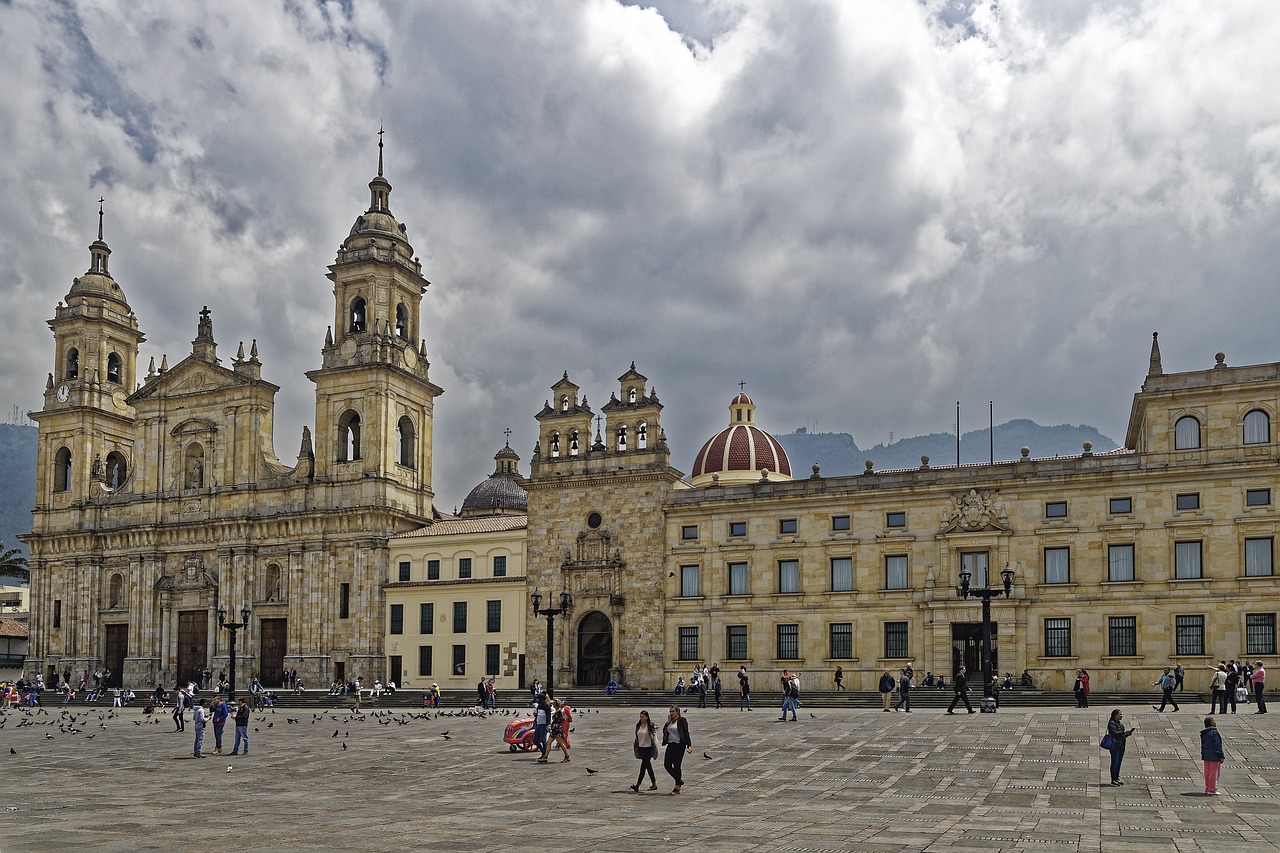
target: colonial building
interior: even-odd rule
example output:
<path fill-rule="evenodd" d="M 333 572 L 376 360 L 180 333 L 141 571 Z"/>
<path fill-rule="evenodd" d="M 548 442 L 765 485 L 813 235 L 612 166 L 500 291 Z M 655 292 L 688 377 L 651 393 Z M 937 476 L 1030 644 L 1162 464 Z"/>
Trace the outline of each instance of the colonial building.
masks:
<path fill-rule="evenodd" d="M 527 497 L 518 470 L 519 456 L 507 445 L 495 455 L 495 472 L 467 495 L 459 517 L 442 519 L 430 525 L 391 537 L 389 569 L 385 590 L 387 611 L 385 647 L 388 660 L 386 672 L 403 688 L 422 690 L 435 682 L 445 691 L 464 691 L 491 677 L 500 692 L 525 687 L 524 641 L 529 603 L 525 584 L 526 560 Z"/>
<path fill-rule="evenodd" d="M 320 366 L 306 375 L 316 385 L 315 437 L 304 427 L 295 461 L 280 462 L 272 447 L 275 385 L 264 379 L 256 342 L 239 346 L 228 367 L 218 355 L 211 312 L 201 311 L 190 353 L 171 367 L 166 355 L 138 380 L 137 358 L 144 334 L 120 284 L 110 272 L 101 211 L 88 271 L 76 279 L 51 320 L 55 355 L 41 410 L 31 415 L 39 423 L 37 499 L 29 545 L 32 601 L 29 673 L 110 669 L 113 683 L 140 688 L 187 678 L 208 667 L 215 672 L 228 662 L 226 632 L 219 629 L 218 611 L 250 607 L 250 625 L 240 636 L 237 656 L 242 685 L 252 673 L 271 686 L 290 668 L 311 684 L 383 676 L 388 537 L 432 520 L 431 466 L 433 403 L 442 390 L 429 381 L 425 342 L 419 339 L 421 301 L 428 285 L 403 226 L 391 213 L 380 142 L 377 176 L 369 183 L 370 206 L 358 216 L 330 269 L 335 323 L 324 335 Z"/>
<path fill-rule="evenodd" d="M 593 415 L 566 376 L 554 388 L 557 403 L 544 406 L 530 487 L 530 580 L 550 593 L 566 585 L 575 599 L 556 653 L 560 683 L 596 684 L 610 674 L 631 685 L 668 686 L 698 661 L 774 674 L 784 668 L 806 672 L 809 688 L 827 685 L 837 664 L 853 688 L 872 689 L 880 672 L 912 663 L 917 670 L 951 674 L 960 663 L 980 672 L 981 603 L 956 594 L 963 571 L 975 586 L 997 585 L 1006 566 L 1013 572 L 1012 596 L 992 601 L 997 672 L 1030 673 L 1049 689 L 1069 689 L 1075 669 L 1088 668 L 1098 689 L 1139 689 L 1150 684 L 1156 669 L 1179 661 L 1194 675 L 1223 658 L 1274 657 L 1280 589 L 1273 569 L 1280 522 L 1272 496 L 1280 454 L 1274 425 L 1280 406 L 1280 364 L 1228 367 L 1221 353 L 1211 369 L 1165 375 L 1155 339 L 1147 377 L 1134 399 L 1124 449 L 1064 458 L 1034 458 L 1026 448 L 1018 461 L 935 468 L 926 457 L 918 468 L 825 478 L 819 471 L 795 480 L 783 448 L 755 424 L 755 405 L 742 393 L 730 403 L 730 424 L 697 452 L 690 483 L 670 467 L 664 439 L 651 449 L 622 443 L 640 421 L 657 430 L 657 407 L 645 402 L 643 379 L 632 371 L 622 377 L 623 398 L 606 405 L 608 441 L 581 447 Z M 541 668 L 545 644 L 534 629 L 529 636 L 530 665 Z"/>

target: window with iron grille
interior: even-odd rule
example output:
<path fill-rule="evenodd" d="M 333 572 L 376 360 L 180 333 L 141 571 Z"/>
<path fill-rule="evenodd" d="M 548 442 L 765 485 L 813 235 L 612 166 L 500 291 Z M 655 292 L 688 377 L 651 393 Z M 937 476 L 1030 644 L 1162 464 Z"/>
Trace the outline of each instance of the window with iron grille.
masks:
<path fill-rule="evenodd" d="M 1175 616 L 1175 638 L 1177 655 L 1196 656 L 1204 656 L 1204 615 Z"/>
<path fill-rule="evenodd" d="M 504 554 L 503 556 L 494 556 L 492 570 L 493 577 L 505 577 L 507 573 L 507 559 Z"/>
<path fill-rule="evenodd" d="M 489 675 L 495 676 L 499 674 L 500 666 L 500 644 L 486 644 L 485 648 L 486 652 L 486 662 L 485 673 Z"/>
<path fill-rule="evenodd" d="M 487 632 L 494 633 L 501 631 L 502 613 L 502 604 L 501 600 L 489 600 L 486 602 Z M 492 674 L 496 671 L 490 668 L 486 671 Z"/>
<path fill-rule="evenodd" d="M 461 579 L 468 579 L 472 577 L 472 558 L 459 558 L 458 565 L 458 577 Z"/>
<path fill-rule="evenodd" d="M 1046 618 L 1044 622 L 1045 640 L 1045 657 L 1071 657 L 1071 620 L 1067 618 Z"/>
<path fill-rule="evenodd" d="M 779 570 L 779 593 L 800 593 L 799 565 L 797 560 L 779 560 L 778 564 Z"/>
<path fill-rule="evenodd" d="M 411 580 L 411 563 L 408 561 L 402 561 L 398 563 L 398 580 L 402 582 Z"/>
<path fill-rule="evenodd" d="M 418 676 L 432 676 L 432 647 L 428 646 L 420 646 L 418 658 Z"/>
<path fill-rule="evenodd" d="M 427 580 L 440 580 L 440 561 L 437 559 L 427 560 Z"/>
<path fill-rule="evenodd" d="M 420 634 L 434 634 L 434 603 L 420 603 Z"/>
<path fill-rule="evenodd" d="M 728 564 L 729 587 L 728 592 L 729 595 L 745 595 L 749 594 L 748 572 L 748 564 L 745 562 L 734 562 Z"/>
<path fill-rule="evenodd" d="M 748 659 L 747 626 L 741 625 L 737 626 L 726 626 L 726 636 L 727 660 L 744 660 Z"/>
<path fill-rule="evenodd" d="M 699 566 L 695 565 L 683 565 L 680 567 L 681 577 L 681 590 L 680 595 L 683 597 L 695 597 L 700 595 L 699 574 Z"/>
<path fill-rule="evenodd" d="M 884 658 L 899 659 L 909 657 L 908 640 L 908 622 L 884 622 Z"/>
<path fill-rule="evenodd" d="M 908 557 L 904 555 L 890 555 L 885 557 L 885 589 L 908 589 Z"/>
<path fill-rule="evenodd" d="M 404 608 L 404 604 L 392 604 L 390 607 L 390 627 L 389 629 L 391 634 L 403 634 Z"/>
<path fill-rule="evenodd" d="M 679 641 L 678 646 L 678 659 L 685 661 L 700 661 L 698 637 L 698 626 L 681 626 L 678 630 Z"/>
<path fill-rule="evenodd" d="M 1262 614 L 1246 614 L 1246 654 L 1251 655 L 1276 655 L 1276 616 L 1273 612 Z"/>
<path fill-rule="evenodd" d="M 454 602 L 453 609 L 453 633 L 465 633 L 467 630 L 467 602 Z"/>
<path fill-rule="evenodd" d="M 1108 655 L 1113 656 L 1137 656 L 1136 627 L 1136 617 L 1130 616 L 1108 617 Z"/>
<path fill-rule="evenodd" d="M 829 641 L 830 659 L 849 659 L 853 658 L 852 623 L 831 623 L 829 629 Z"/>
<path fill-rule="evenodd" d="M 452 648 L 452 657 L 453 661 L 452 668 L 452 674 L 455 676 L 465 675 L 466 665 L 466 645 L 454 645 Z"/>
<path fill-rule="evenodd" d="M 848 557 L 831 558 L 831 591 L 850 591 L 854 590 L 852 559 Z"/>
<path fill-rule="evenodd" d="M 776 658 L 781 659 L 796 659 L 800 657 L 799 653 L 798 624 L 779 624 L 777 628 L 777 639 Z"/>

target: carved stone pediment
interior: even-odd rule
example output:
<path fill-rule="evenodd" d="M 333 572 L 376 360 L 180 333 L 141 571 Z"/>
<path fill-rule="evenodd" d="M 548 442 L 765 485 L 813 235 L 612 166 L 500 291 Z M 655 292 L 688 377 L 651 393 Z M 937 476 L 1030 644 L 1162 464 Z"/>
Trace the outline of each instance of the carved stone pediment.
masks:
<path fill-rule="evenodd" d="M 624 563 L 618 550 L 611 547 L 611 535 L 605 531 L 584 531 L 578 534 L 575 549 L 568 549 L 563 569 L 584 566 L 602 566 L 621 567 Z"/>
<path fill-rule="evenodd" d="M 218 581 L 216 575 L 205 570 L 202 558 L 194 556 L 190 556 L 185 559 L 180 573 L 174 574 L 166 573 L 157 579 L 153 587 L 156 591 L 177 591 L 194 589 L 217 588 Z"/>
<path fill-rule="evenodd" d="M 942 514 L 940 534 L 959 532 L 1009 531 L 1007 507 L 999 495 L 998 490 L 982 490 L 971 489 L 966 493 L 952 496 Z"/>

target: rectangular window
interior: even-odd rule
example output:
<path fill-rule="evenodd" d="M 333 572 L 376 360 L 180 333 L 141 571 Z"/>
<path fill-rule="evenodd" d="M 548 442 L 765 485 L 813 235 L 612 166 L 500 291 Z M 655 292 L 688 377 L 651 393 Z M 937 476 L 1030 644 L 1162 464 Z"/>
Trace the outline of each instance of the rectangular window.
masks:
<path fill-rule="evenodd" d="M 434 634 L 434 603 L 420 603 L 420 634 Z"/>
<path fill-rule="evenodd" d="M 1202 566 L 1202 542 L 1197 541 L 1193 542 L 1175 542 L 1175 579 L 1198 579 L 1203 577 Z"/>
<path fill-rule="evenodd" d="M 440 580 L 440 561 L 436 559 L 427 561 L 427 580 Z"/>
<path fill-rule="evenodd" d="M 1045 504 L 1045 518 L 1063 518 L 1067 517 L 1067 501 L 1052 501 Z"/>
<path fill-rule="evenodd" d="M 747 524 L 745 521 L 729 522 L 729 537 L 742 537 L 747 535 Z"/>
<path fill-rule="evenodd" d="M 452 674 L 455 676 L 461 676 L 466 674 L 466 645 L 454 645 L 452 648 Z"/>
<path fill-rule="evenodd" d="M 681 528 L 681 539 L 687 541 L 698 539 L 698 525 L 683 525 Z"/>
<path fill-rule="evenodd" d="M 466 633 L 467 629 L 467 602 L 454 602 L 453 607 L 453 633 Z"/>
<path fill-rule="evenodd" d="M 339 618 L 345 619 L 349 618 L 350 610 L 350 583 L 340 583 L 339 606 Z"/>
<path fill-rule="evenodd" d="M 1204 615 L 1175 616 L 1175 634 L 1176 654 L 1180 656 L 1204 656 Z"/>
<path fill-rule="evenodd" d="M 507 573 L 507 560 L 506 556 L 494 556 L 492 562 L 492 577 L 505 577 Z"/>
<path fill-rule="evenodd" d="M 781 624 L 777 626 L 776 645 L 776 658 L 783 660 L 799 659 L 799 624 Z"/>
<path fill-rule="evenodd" d="M 728 592 L 729 595 L 745 595 L 749 594 L 748 574 L 748 564 L 744 562 L 733 562 L 728 564 L 729 587 Z"/>
<path fill-rule="evenodd" d="M 432 647 L 428 646 L 420 646 L 418 658 L 418 676 L 432 676 Z"/>
<path fill-rule="evenodd" d="M 852 559 L 848 557 L 831 558 L 831 591 L 850 591 L 854 590 Z"/>
<path fill-rule="evenodd" d="M 739 625 L 726 627 L 726 636 L 727 660 L 748 660 L 747 626 Z"/>
<path fill-rule="evenodd" d="M 847 515 L 832 516 L 832 531 L 850 531 L 850 517 Z"/>
<path fill-rule="evenodd" d="M 906 511 L 893 511 L 886 513 L 886 528 L 906 528 Z"/>
<path fill-rule="evenodd" d="M 779 593 L 800 593 L 799 565 L 797 560 L 779 560 L 778 564 L 779 570 Z"/>
<path fill-rule="evenodd" d="M 779 521 L 779 530 L 780 534 L 796 534 L 798 527 L 796 519 L 784 519 Z"/>
<path fill-rule="evenodd" d="M 1046 618 L 1044 622 L 1045 640 L 1045 657 L 1071 657 L 1071 620 L 1067 618 Z"/>
<path fill-rule="evenodd" d="M 1276 655 L 1276 617 L 1273 612 L 1263 614 L 1246 614 L 1246 655 Z"/>
<path fill-rule="evenodd" d="M 681 626 L 678 630 L 678 659 L 685 661 L 697 661 L 701 659 L 699 655 L 698 626 Z"/>
<path fill-rule="evenodd" d="M 961 554 L 961 562 L 962 570 L 970 573 L 970 585 L 977 588 L 985 588 L 988 584 L 988 552 L 970 552 Z"/>
<path fill-rule="evenodd" d="M 468 579 L 472 577 L 472 558 L 459 558 L 458 563 L 458 575 L 459 579 Z"/>
<path fill-rule="evenodd" d="M 909 657 L 908 638 L 908 622 L 884 622 L 884 658 L 900 659 Z"/>
<path fill-rule="evenodd" d="M 1134 544 L 1121 544 L 1108 546 L 1108 581 L 1115 582 L 1134 581 L 1135 575 Z"/>
<path fill-rule="evenodd" d="M 398 580 L 402 582 L 409 581 L 411 576 L 411 563 L 408 561 L 402 561 L 398 563 Z"/>
<path fill-rule="evenodd" d="M 1070 582 L 1070 573 L 1069 548 L 1060 547 L 1058 548 L 1044 548 L 1044 558 L 1045 584 L 1065 584 Z"/>
<path fill-rule="evenodd" d="M 53 628 L 60 628 L 61 624 L 62 606 L 61 600 L 54 600 L 53 605 Z"/>
<path fill-rule="evenodd" d="M 1108 655 L 1113 656 L 1137 656 L 1136 627 L 1136 617 L 1130 616 L 1122 616 L 1120 617 L 1110 617 L 1108 623 Z"/>
<path fill-rule="evenodd" d="M 1177 510 L 1196 510 L 1200 508 L 1200 497 L 1199 493 L 1185 493 L 1183 494 L 1177 494 L 1175 500 L 1175 505 Z"/>
<path fill-rule="evenodd" d="M 890 555 L 885 557 L 885 589 L 909 589 L 908 578 L 908 559 L 906 555 Z"/>
<path fill-rule="evenodd" d="M 852 623 L 831 623 L 829 633 L 829 657 L 833 659 L 853 659 L 853 640 Z"/>
<path fill-rule="evenodd" d="M 502 600 L 488 600 L 486 604 L 486 630 L 490 633 L 496 633 L 501 631 L 502 615 Z M 493 673 L 496 671 L 489 668 L 488 673 Z"/>
<path fill-rule="evenodd" d="M 1132 498 L 1128 497 L 1118 497 L 1109 499 L 1109 514 L 1127 514 L 1132 513 Z"/>
<path fill-rule="evenodd" d="M 1246 489 L 1246 506 L 1266 506 L 1271 504 L 1271 490 L 1268 488 Z"/>
<path fill-rule="evenodd" d="M 485 648 L 486 656 L 486 662 L 485 673 L 496 677 L 499 673 L 500 667 L 500 644 L 486 644 Z"/>
<path fill-rule="evenodd" d="M 394 635 L 404 633 L 404 604 L 392 604 L 390 607 L 390 616 L 389 620 L 390 624 L 389 632 Z"/>
<path fill-rule="evenodd" d="M 1273 576 L 1273 556 L 1274 550 L 1272 537 L 1264 538 L 1250 538 L 1245 540 L 1245 576 Z"/>
<path fill-rule="evenodd" d="M 683 597 L 696 597 L 700 595 L 699 572 L 699 566 L 695 565 L 682 565 L 680 568 L 681 590 L 680 595 Z"/>

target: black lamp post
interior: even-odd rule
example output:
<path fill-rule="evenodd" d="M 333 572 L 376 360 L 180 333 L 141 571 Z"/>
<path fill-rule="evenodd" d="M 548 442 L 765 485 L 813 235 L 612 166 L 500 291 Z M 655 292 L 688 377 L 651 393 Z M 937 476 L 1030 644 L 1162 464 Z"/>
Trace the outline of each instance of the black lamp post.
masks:
<path fill-rule="evenodd" d="M 546 688 L 549 694 L 553 691 L 554 685 L 554 620 L 557 615 L 566 616 L 572 604 L 572 594 L 566 589 L 559 594 L 560 606 L 541 609 L 542 595 L 535 589 L 531 596 L 533 611 L 536 616 L 546 616 L 548 625 L 547 648 L 547 681 Z"/>
<path fill-rule="evenodd" d="M 227 629 L 230 633 L 229 652 L 229 665 L 228 670 L 229 674 L 228 693 L 230 699 L 235 700 L 236 668 L 236 637 L 238 631 L 248 627 L 250 614 L 250 610 L 247 604 L 241 608 L 241 622 L 227 622 L 226 617 L 228 612 L 225 605 L 218 605 L 217 614 L 219 627 Z"/>
<path fill-rule="evenodd" d="M 991 599 L 1003 594 L 1006 598 L 1010 597 L 1013 583 L 1014 572 L 1007 563 L 1005 567 L 1000 573 L 1004 588 L 991 588 L 988 583 L 981 588 L 971 587 L 972 573 L 966 570 L 960 572 L 960 586 L 957 591 L 962 600 L 973 596 L 980 597 L 982 601 L 982 666 L 984 695 L 982 711 L 994 711 L 997 704 L 994 696 L 991 654 Z"/>

